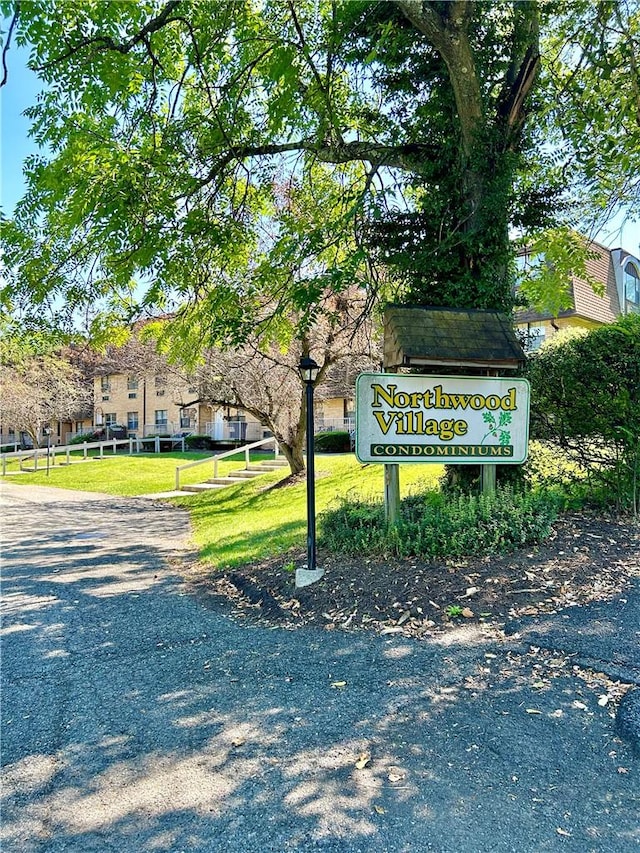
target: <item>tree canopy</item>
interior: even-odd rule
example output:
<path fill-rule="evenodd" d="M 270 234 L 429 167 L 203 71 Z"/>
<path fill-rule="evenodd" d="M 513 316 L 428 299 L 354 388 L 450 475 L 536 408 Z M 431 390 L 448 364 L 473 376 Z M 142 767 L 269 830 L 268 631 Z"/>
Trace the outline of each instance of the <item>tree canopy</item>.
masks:
<path fill-rule="evenodd" d="M 114 313 L 134 318 L 146 310 L 178 309 L 178 315 L 206 317 L 206 342 L 241 342 L 260 328 L 273 337 L 303 334 L 317 316 L 326 293 L 343 291 L 357 279 L 395 299 L 433 305 L 502 309 L 511 307 L 512 268 L 509 227 L 531 232 L 566 222 L 589 204 L 603 210 L 638 200 L 638 109 L 639 15 L 636 0 L 613 2 L 467 2 L 284 0 L 91 2 L 51 1 L 0 4 L 11 25 L 4 40 L 5 77 L 11 85 L 9 38 L 32 47 L 30 63 L 47 87 L 30 111 L 34 137 L 46 152 L 27 161 L 28 190 L 12 221 L 3 223 L 5 301 L 14 312 L 46 300 L 68 311 L 103 299 Z"/>

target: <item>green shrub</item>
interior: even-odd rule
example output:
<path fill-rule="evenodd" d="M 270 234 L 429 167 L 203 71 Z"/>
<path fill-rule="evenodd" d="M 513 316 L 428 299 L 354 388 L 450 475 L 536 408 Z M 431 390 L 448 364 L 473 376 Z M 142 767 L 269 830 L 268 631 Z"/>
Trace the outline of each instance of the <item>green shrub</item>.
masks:
<path fill-rule="evenodd" d="M 395 526 L 387 527 L 382 504 L 346 500 L 338 507 L 321 515 L 319 521 L 319 543 L 330 550 L 348 554 L 415 556 L 426 558 L 456 557 L 505 552 L 524 545 L 543 541 L 549 534 L 558 509 L 558 501 L 548 493 L 516 491 L 508 487 L 501 487 L 492 495 L 445 495 L 439 492 L 427 492 L 404 499 L 401 503 L 399 519 Z"/>
<path fill-rule="evenodd" d="M 213 441 L 209 435 L 191 434 L 185 437 L 185 444 L 188 450 L 211 450 L 213 446 Z"/>
<path fill-rule="evenodd" d="M 443 492 L 449 494 L 478 494 L 481 490 L 481 465 L 445 465 L 445 471 L 440 481 L 440 485 Z M 496 465 L 496 485 L 501 486 L 508 486 L 516 490 L 520 490 L 526 487 L 526 473 L 523 465 Z"/>
<path fill-rule="evenodd" d="M 71 445 L 75 445 L 99 441 L 104 436 L 100 433 L 96 432 L 82 434 L 76 436 L 67 443 Z"/>
<path fill-rule="evenodd" d="M 528 373 L 532 389 L 532 409 L 531 426 L 532 436 L 549 442 L 564 451 L 586 476 L 585 482 L 590 499 L 615 505 L 619 510 L 639 511 L 640 471 L 640 315 L 630 315 L 615 322 L 581 335 L 557 336 L 531 358 Z"/>
<path fill-rule="evenodd" d="M 315 450 L 319 452 L 338 453 L 350 452 L 351 448 L 351 437 L 348 431 L 337 430 L 315 434 L 314 443 Z"/>

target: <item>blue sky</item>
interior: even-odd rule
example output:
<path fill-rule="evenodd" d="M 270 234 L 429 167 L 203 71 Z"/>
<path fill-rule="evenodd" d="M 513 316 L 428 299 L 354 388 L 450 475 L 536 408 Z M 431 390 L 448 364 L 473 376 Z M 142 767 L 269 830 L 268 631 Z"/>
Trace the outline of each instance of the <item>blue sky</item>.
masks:
<path fill-rule="evenodd" d="M 28 135 L 29 121 L 23 114 L 24 110 L 35 102 L 41 87 L 36 75 L 25 68 L 29 52 L 23 48 L 18 48 L 13 44 L 8 54 L 9 77 L 7 85 L 0 89 L 0 200 L 3 213 L 9 216 L 25 190 L 22 175 L 22 167 L 26 157 L 38 149 Z M 636 255 L 640 255 L 640 224 L 618 217 L 595 237 L 598 241 L 609 247 L 621 247 Z"/>
<path fill-rule="evenodd" d="M 9 216 L 24 191 L 24 183 L 22 175 L 22 164 L 28 155 L 36 152 L 37 146 L 28 138 L 29 120 L 21 114 L 26 108 L 34 103 L 41 87 L 36 75 L 26 68 L 27 51 L 13 45 L 8 54 L 8 65 L 9 69 L 8 82 L 0 91 L 0 133 L 1 151 L 0 155 L 1 195 L 2 211 Z"/>

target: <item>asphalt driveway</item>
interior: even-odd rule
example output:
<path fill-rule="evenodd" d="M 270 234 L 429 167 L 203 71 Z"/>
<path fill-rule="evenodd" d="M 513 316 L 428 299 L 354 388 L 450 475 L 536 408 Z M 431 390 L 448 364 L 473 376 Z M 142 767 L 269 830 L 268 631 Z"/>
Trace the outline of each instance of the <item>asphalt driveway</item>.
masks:
<path fill-rule="evenodd" d="M 593 619 L 561 639 L 521 624 L 519 636 L 503 639 L 467 627 L 430 642 L 332 631 L 274 629 L 238 622 L 221 602 L 207 606 L 187 591 L 177 570 L 188 549 L 188 518 L 183 511 L 157 502 L 3 484 L 1 509 L 3 548 L 2 705 L 3 817 L 0 837 L 3 853 L 144 853 L 194 851 L 425 851 L 479 853 L 515 851 L 635 851 L 640 849 L 640 764 L 629 741 L 620 738 L 609 705 L 598 704 L 603 692 L 577 675 L 572 666 L 597 662 L 599 651 L 570 649 L 578 630 L 590 631 Z M 611 636 L 604 656 L 618 668 L 610 675 L 632 681 L 638 664 L 638 609 L 636 593 L 626 596 L 624 652 Z"/>

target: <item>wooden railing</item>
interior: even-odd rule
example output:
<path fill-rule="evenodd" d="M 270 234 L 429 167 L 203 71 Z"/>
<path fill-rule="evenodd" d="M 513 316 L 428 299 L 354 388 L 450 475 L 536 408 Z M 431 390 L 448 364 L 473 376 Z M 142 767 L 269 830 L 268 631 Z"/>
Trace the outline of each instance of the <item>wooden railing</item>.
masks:
<path fill-rule="evenodd" d="M 17 459 L 21 472 L 25 461 L 33 460 L 33 471 L 38 471 L 39 463 L 43 462 L 46 467 L 47 459 L 50 467 L 56 466 L 56 457 L 61 455 L 65 456 L 65 464 L 69 465 L 71 461 L 71 454 L 81 453 L 84 460 L 88 458 L 89 450 L 99 450 L 96 458 L 103 459 L 105 450 L 115 455 L 118 447 L 127 445 L 129 455 L 142 452 L 145 445 L 152 443 L 154 452 L 160 453 L 161 443 L 171 442 L 172 446 L 179 446 L 180 451 L 185 452 L 185 436 L 175 437 L 146 437 L 119 439 L 112 439 L 101 441 L 77 443 L 71 445 L 44 447 L 10 452 L 1 454 L 2 462 L 2 476 L 6 475 L 8 460 Z"/>
<path fill-rule="evenodd" d="M 129 454 L 133 453 L 134 439 L 112 439 L 105 441 L 60 446 L 56 445 L 12 452 L 2 454 L 2 475 L 6 476 L 7 460 L 17 459 L 20 471 L 24 470 L 23 466 L 25 461 L 33 460 L 34 471 L 38 471 L 38 466 L 41 461 L 48 462 L 50 466 L 55 466 L 57 456 L 64 455 L 66 465 L 70 464 L 72 453 L 82 452 L 84 460 L 88 458 L 88 451 L 97 449 L 99 453 L 97 458 L 103 459 L 105 450 L 110 450 L 114 455 L 117 451 L 117 447 L 121 445 L 129 445 Z"/>
<path fill-rule="evenodd" d="M 275 458 L 278 457 L 279 450 L 278 443 L 275 437 L 272 436 L 256 442 L 218 454 L 212 457 L 201 459 L 182 465 L 176 467 L 175 484 L 176 490 L 180 490 L 180 473 L 184 470 L 213 461 L 213 476 L 215 479 L 218 475 L 218 463 L 222 459 L 244 453 L 246 466 L 250 465 L 250 451 L 268 444 L 273 444 Z"/>

